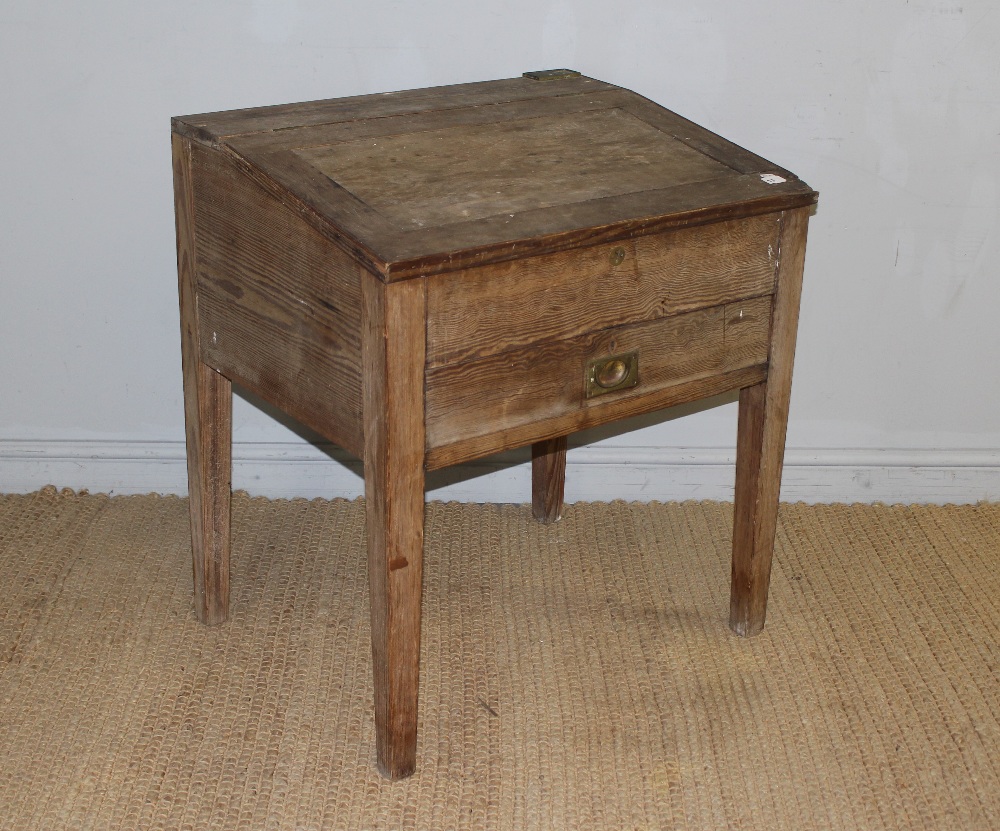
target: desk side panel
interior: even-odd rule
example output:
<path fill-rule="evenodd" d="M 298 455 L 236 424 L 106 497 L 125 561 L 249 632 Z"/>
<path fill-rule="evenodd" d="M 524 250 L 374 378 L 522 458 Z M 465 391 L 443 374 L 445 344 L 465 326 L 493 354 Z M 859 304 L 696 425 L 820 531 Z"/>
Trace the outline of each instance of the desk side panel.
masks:
<path fill-rule="evenodd" d="M 193 145 L 193 167 L 197 260 L 197 304 L 204 361 L 227 377 L 359 457 L 363 451 L 360 336 L 362 267 L 344 251 L 320 234 L 291 207 L 253 182 L 219 152 Z"/>

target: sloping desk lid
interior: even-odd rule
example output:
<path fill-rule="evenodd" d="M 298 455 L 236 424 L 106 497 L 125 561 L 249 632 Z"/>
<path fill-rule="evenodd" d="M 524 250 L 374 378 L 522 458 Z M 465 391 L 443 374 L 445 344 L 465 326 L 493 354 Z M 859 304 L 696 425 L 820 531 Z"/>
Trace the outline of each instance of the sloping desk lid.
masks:
<path fill-rule="evenodd" d="M 563 70 L 551 80 L 514 79 L 174 118 L 174 131 L 225 152 L 249 175 L 281 199 L 294 204 L 309 221 L 387 279 L 393 280 L 647 234 L 670 228 L 810 205 L 818 195 L 791 173 L 628 90 Z"/>

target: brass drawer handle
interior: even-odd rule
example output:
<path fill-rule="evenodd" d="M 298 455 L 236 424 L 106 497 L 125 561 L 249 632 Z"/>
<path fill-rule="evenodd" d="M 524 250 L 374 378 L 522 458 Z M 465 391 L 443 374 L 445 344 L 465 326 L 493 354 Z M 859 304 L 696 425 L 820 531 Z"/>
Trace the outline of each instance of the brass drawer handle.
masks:
<path fill-rule="evenodd" d="M 609 251 L 609 260 L 612 266 L 618 266 L 624 261 L 626 254 L 624 247 L 618 246 Z"/>
<path fill-rule="evenodd" d="M 638 382 L 638 351 L 595 359 L 588 362 L 585 376 L 586 398 L 590 398 L 619 390 L 635 387 Z"/>

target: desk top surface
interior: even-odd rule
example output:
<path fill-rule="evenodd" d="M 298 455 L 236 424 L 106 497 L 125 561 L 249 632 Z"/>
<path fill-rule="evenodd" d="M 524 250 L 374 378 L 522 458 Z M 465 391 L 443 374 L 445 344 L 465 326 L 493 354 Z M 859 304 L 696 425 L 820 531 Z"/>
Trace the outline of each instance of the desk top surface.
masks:
<path fill-rule="evenodd" d="M 633 237 L 672 228 L 814 204 L 818 195 L 793 174 L 630 91 L 566 70 L 529 77 L 174 118 L 174 131 L 225 153 L 265 188 L 304 211 L 310 220 L 389 280 Z"/>

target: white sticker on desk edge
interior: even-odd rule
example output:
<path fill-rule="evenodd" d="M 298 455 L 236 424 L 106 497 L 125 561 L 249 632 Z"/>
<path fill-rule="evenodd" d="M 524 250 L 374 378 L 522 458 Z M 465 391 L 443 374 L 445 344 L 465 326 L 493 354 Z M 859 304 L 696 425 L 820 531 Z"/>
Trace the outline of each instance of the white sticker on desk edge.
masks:
<path fill-rule="evenodd" d="M 760 178 L 764 183 L 773 185 L 783 183 L 787 180 L 779 175 L 771 173 L 760 173 Z"/>

